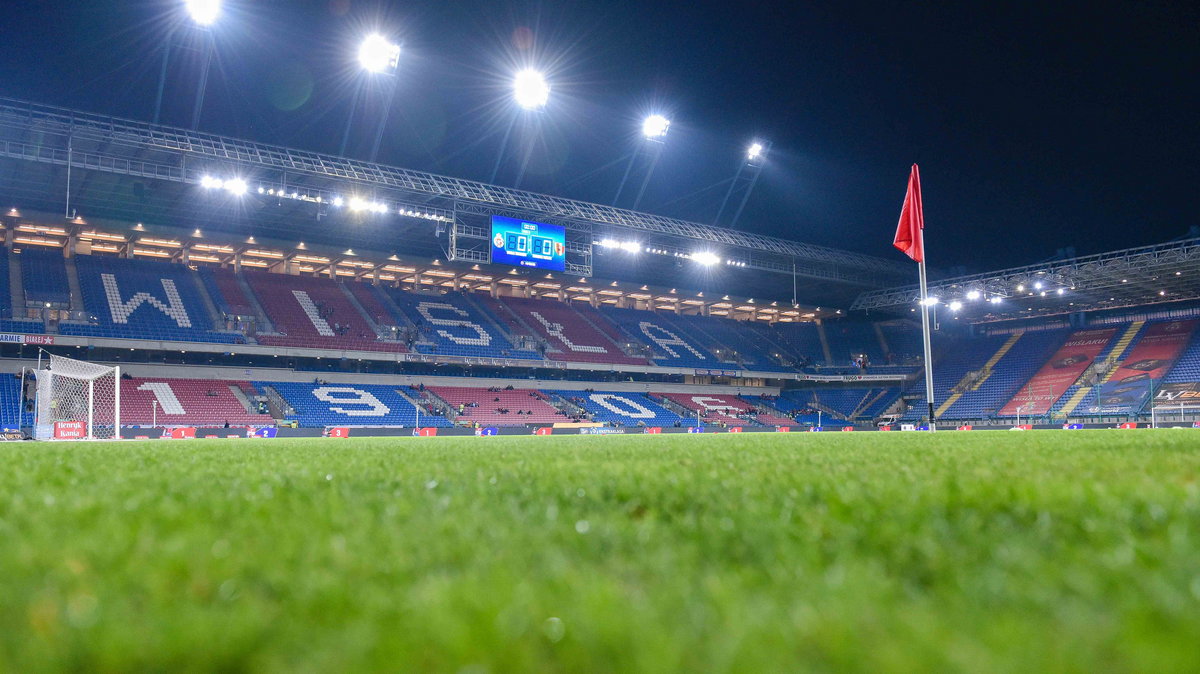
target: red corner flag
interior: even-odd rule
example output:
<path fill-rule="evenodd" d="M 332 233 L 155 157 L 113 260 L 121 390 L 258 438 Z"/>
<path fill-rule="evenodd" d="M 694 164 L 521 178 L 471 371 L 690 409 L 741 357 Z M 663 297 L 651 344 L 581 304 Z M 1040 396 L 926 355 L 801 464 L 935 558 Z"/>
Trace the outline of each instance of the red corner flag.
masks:
<path fill-rule="evenodd" d="M 921 232 L 924 228 L 922 200 L 918 167 L 915 163 L 911 170 L 908 186 L 893 244 L 897 248 L 919 263 L 924 261 L 923 242 Z"/>

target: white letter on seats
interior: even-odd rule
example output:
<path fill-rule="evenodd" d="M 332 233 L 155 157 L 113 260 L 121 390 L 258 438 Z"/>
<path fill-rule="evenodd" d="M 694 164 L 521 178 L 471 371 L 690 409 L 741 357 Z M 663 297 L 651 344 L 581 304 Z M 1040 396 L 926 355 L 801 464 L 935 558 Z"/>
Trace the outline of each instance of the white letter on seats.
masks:
<path fill-rule="evenodd" d="M 365 405 L 371 409 L 347 409 L 343 407 L 331 405 L 328 410 L 349 416 L 366 417 L 382 417 L 390 413 L 391 409 L 371 393 L 350 387 L 323 386 L 313 390 L 312 394 L 320 400 L 330 403 Z M 343 397 L 336 395 L 341 393 Z"/>
<path fill-rule="evenodd" d="M 173 280 L 169 279 L 160 279 L 167 299 L 167 305 L 145 291 L 136 293 L 127 301 L 122 301 L 115 276 L 110 273 L 102 273 L 101 278 L 113 322 L 127 324 L 129 316 L 144 303 L 148 303 L 161 311 L 176 322 L 179 327 L 190 328 L 192 324 Z"/>
<path fill-rule="evenodd" d="M 329 323 L 325 319 L 321 317 L 317 307 L 306 291 L 298 290 L 291 291 L 302 309 L 320 335 L 329 337 L 336 336 Z"/>
<path fill-rule="evenodd" d="M 733 411 L 740 412 L 742 408 L 737 407 L 719 399 L 705 396 L 692 396 L 691 401 L 707 410 L 723 412 Z"/>
<path fill-rule="evenodd" d="M 562 324 L 558 323 L 553 323 L 544 318 L 538 311 L 531 311 L 530 313 L 546 330 L 548 334 L 558 339 L 571 350 L 578 352 L 601 353 L 608 353 L 608 350 L 600 346 L 578 345 L 575 344 L 565 336 Z"/>
<path fill-rule="evenodd" d="M 674 333 L 655 324 L 645 321 L 640 321 L 639 326 L 642 333 L 654 342 L 670 355 L 677 358 L 681 356 L 669 346 L 680 346 L 685 348 L 698 358 L 705 359 L 703 355 L 687 343 Z M 651 328 L 667 335 L 667 337 L 655 336 L 650 333 Z"/>
<path fill-rule="evenodd" d="M 136 388 L 140 391 L 151 391 L 158 403 L 158 408 L 162 413 L 172 415 L 182 415 L 187 413 L 170 386 L 168 382 L 146 382 Z"/>
<path fill-rule="evenodd" d="M 619 415 L 631 418 L 642 419 L 646 419 L 653 418 L 657 416 L 654 412 L 632 400 L 624 397 L 613 394 L 591 394 L 589 399 L 601 406 Z M 631 407 L 633 411 L 620 409 L 614 402 L 619 402 L 624 405 Z"/>
<path fill-rule="evenodd" d="M 420 302 L 417 306 L 417 310 L 425 320 L 434 325 L 450 327 L 462 327 L 472 329 L 478 334 L 478 338 L 457 336 L 445 330 L 436 330 L 437 334 L 457 344 L 463 345 L 484 346 L 490 345 L 491 337 L 481 326 L 469 320 L 449 319 L 436 318 L 431 315 L 431 309 L 437 309 L 449 311 L 468 319 L 470 314 L 448 303 L 426 302 Z"/>

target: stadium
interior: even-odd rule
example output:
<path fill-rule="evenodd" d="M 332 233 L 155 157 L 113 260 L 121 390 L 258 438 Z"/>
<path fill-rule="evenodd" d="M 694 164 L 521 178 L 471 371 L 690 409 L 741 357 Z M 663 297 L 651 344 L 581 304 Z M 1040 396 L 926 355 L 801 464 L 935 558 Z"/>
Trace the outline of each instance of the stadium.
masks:
<path fill-rule="evenodd" d="M 704 670 L 1196 670 L 1200 584 L 1193 565 L 1200 522 L 1200 240 L 1195 229 L 1169 240 L 1001 266 L 924 254 L 928 237 L 915 165 L 905 199 L 902 163 L 890 194 L 903 229 L 879 222 L 873 254 L 747 225 L 781 144 L 755 136 L 710 196 L 717 216 L 705 222 L 642 206 L 666 180 L 658 163 L 676 130 L 663 114 L 646 116 L 632 151 L 609 163 L 621 178 L 609 203 L 574 197 L 570 189 L 521 189 L 541 179 L 536 133 L 548 135 L 555 80 L 532 68 L 510 73 L 512 116 L 490 171 L 459 176 L 392 165 L 386 132 L 408 49 L 374 32 L 355 54 L 367 78 L 385 77 L 383 117 L 367 125 L 371 97 L 355 92 L 338 152 L 204 130 L 205 91 L 221 28 L 240 2 L 162 3 L 178 25 L 151 54 L 159 77 L 153 115 L 117 115 L 15 97 L 0 99 L 0 374 L 3 459 L 0 668 L 16 671 L 242 670 L 651 671 Z M 927 181 L 924 203 L 940 198 Z"/>

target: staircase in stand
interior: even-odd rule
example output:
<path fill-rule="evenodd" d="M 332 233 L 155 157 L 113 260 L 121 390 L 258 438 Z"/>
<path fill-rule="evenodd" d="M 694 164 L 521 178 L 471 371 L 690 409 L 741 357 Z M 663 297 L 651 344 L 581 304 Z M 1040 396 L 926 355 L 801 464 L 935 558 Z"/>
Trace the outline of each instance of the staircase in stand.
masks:
<path fill-rule="evenodd" d="M 1108 372 L 1095 384 L 1091 386 L 1080 386 L 1074 394 L 1060 410 L 1057 415 L 1063 418 L 1068 417 L 1083 400 L 1091 393 L 1093 389 L 1106 383 L 1116 371 L 1124 353 L 1144 325 L 1144 321 L 1135 321 L 1129 325 L 1125 332 L 1111 350 L 1107 358 L 1111 366 Z"/>
<path fill-rule="evenodd" d="M 998 350 L 989 359 L 982 368 L 985 374 L 972 384 L 968 390 L 976 391 L 991 375 L 996 364 L 1007 354 L 1025 332 L 1017 332 L 1010 336 Z M 935 411 L 935 417 L 940 416 L 952 407 L 967 391 L 964 391 L 950 395 Z"/>

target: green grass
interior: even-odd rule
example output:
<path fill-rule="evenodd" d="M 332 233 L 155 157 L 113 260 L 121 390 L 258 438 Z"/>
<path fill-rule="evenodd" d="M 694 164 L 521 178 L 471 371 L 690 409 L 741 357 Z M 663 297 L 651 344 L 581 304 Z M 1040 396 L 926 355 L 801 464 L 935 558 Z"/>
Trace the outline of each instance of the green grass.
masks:
<path fill-rule="evenodd" d="M 1164 430 L 686 436 L 131 442 L 118 444 L 17 444 L 0 446 L 0 671 L 261 671 L 282 672 L 741 671 L 1200 672 L 1200 432 Z"/>

